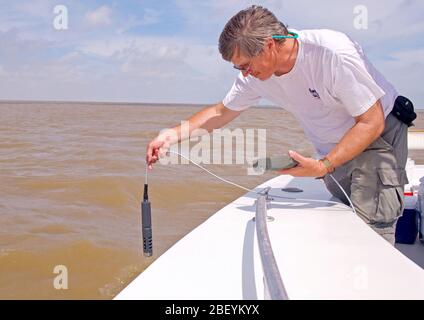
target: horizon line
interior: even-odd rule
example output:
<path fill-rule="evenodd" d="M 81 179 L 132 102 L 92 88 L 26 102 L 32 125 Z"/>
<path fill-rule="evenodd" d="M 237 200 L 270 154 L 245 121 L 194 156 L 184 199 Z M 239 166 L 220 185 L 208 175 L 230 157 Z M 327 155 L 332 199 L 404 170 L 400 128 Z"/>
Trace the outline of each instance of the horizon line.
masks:
<path fill-rule="evenodd" d="M 131 105 L 143 105 L 166 106 L 211 106 L 217 103 L 196 103 L 190 102 L 184 103 L 178 102 L 174 103 L 164 102 L 135 102 L 115 101 L 117 102 L 111 101 L 93 101 L 87 100 L 89 101 L 67 100 L 28 100 L 24 99 L 20 100 L 8 99 L 0 99 L 0 104 L 10 103 L 14 104 L 22 103 L 26 103 L 30 104 L 34 103 L 38 103 L 55 104 L 53 103 L 64 104 L 66 103 L 71 104 L 103 104 L 114 105 L 118 104 Z M 274 108 L 281 108 L 275 105 L 256 105 L 251 108 L 263 107 Z"/>
<path fill-rule="evenodd" d="M 190 106 L 194 107 L 203 106 L 205 107 L 213 105 L 217 103 L 202 103 L 186 102 L 188 103 L 178 102 L 173 103 L 167 102 L 141 102 L 111 101 L 94 101 L 86 100 L 88 101 L 68 100 L 28 100 L 24 99 L 20 100 L 16 99 L 0 99 L 0 104 L 10 103 L 14 104 L 23 103 L 33 104 L 31 103 L 38 103 L 55 104 L 53 103 L 64 104 L 66 103 L 71 104 L 101 104 L 114 105 L 118 104 L 129 105 L 151 105 L 160 107 L 171 106 Z M 276 108 L 286 110 L 282 107 L 275 105 L 268 105 L 270 104 L 263 105 L 259 104 L 251 107 L 252 108 L 258 108 L 262 107 L 269 108 Z M 418 111 L 424 111 L 424 105 L 422 108 L 414 106 L 414 110 Z"/>

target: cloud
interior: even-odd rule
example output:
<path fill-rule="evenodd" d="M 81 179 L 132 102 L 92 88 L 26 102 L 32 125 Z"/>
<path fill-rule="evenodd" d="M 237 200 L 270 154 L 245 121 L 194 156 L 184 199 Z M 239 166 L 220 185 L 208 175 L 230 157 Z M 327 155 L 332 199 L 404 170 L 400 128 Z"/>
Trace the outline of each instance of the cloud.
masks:
<path fill-rule="evenodd" d="M 87 12 L 85 16 L 85 19 L 88 24 L 88 25 L 95 26 L 101 26 L 110 25 L 112 21 L 111 17 L 112 13 L 112 9 L 110 7 L 106 6 L 101 6 L 93 11 Z"/>
<path fill-rule="evenodd" d="M 38 24 L 47 22 L 50 14 L 52 13 L 52 1 L 50 0 L 42 1 L 44 0 L 36 0 L 32 1 L 11 1 L 13 2 L 3 1 L 0 5 L 0 31 L 7 31 L 16 28 L 20 30 L 32 28 Z"/>
<path fill-rule="evenodd" d="M 16 71 L 24 67 L 31 68 L 32 64 L 43 59 L 45 52 L 53 47 L 53 43 L 41 39 L 37 40 L 27 39 L 21 39 L 17 29 L 12 29 L 5 32 L 0 31 L 0 41 L 1 45 L 0 54 L 0 62 L 3 66 L 4 69 L 11 72 Z"/>
<path fill-rule="evenodd" d="M 54 58 L 45 59 L 41 53 L 54 46 L 60 47 L 60 44 L 43 41 L 36 42 L 20 38 L 17 32 L 0 33 L 0 41 L 9 49 L 0 55 L 0 61 L 6 62 L 6 67 L 1 62 L 0 83 L 2 90 L 0 99 L 12 99 L 61 100 L 67 100 L 149 102 L 194 102 L 203 103 L 218 102 L 231 84 L 235 75 L 227 63 L 220 60 L 215 46 L 184 43 L 183 39 L 168 38 L 160 40 L 152 37 L 142 37 L 120 36 L 102 40 L 86 41 L 83 45 L 75 47 L 73 51 L 63 53 Z M 17 52 L 28 52 L 30 49 L 34 54 L 34 58 L 28 59 L 29 55 L 16 55 Z"/>
<path fill-rule="evenodd" d="M 281 21 L 293 28 L 306 29 L 330 28 L 345 32 L 361 41 L 372 44 L 378 43 L 379 45 L 406 37 L 411 40 L 424 33 L 424 22 L 421 14 L 424 10 L 424 1 L 401 0 L 379 1 L 371 0 L 359 2 L 355 0 L 336 1 L 332 0 L 323 0 L 316 4 L 308 0 L 264 0 L 254 2 L 272 11 Z M 184 0 L 175 0 L 184 18 L 190 26 L 198 26 L 193 32 L 207 28 L 219 35 L 226 21 L 239 11 L 252 5 L 252 1 L 242 0 L 218 0 L 207 2 Z M 368 12 L 369 24 L 367 30 L 359 30 L 354 27 L 354 20 L 355 16 L 354 9 L 357 5 L 365 6 Z M 206 16 L 208 23 L 204 23 Z"/>
<path fill-rule="evenodd" d="M 121 34 L 126 32 L 134 28 L 142 26 L 147 26 L 157 24 L 161 21 L 160 20 L 161 15 L 160 11 L 154 9 L 146 8 L 142 17 L 141 18 L 135 17 L 137 16 L 132 15 L 118 28 L 116 32 L 117 34 Z"/>
<path fill-rule="evenodd" d="M 51 27 L 54 16 L 53 9 L 58 3 L 53 0 L 15 1 L 0 3 L 0 98 L 34 99 L 100 100 L 120 101 L 208 102 L 219 101 L 231 86 L 236 74 L 227 62 L 222 61 L 217 49 L 218 37 L 228 19 L 240 10 L 249 6 L 253 2 L 244 0 L 224 0 L 208 1 L 177 0 L 166 2 L 127 0 L 109 3 L 98 1 L 96 7 L 90 2 L 64 0 L 60 2 L 69 9 L 69 30 L 60 32 Z M 345 32 L 362 45 L 373 63 L 392 82 L 400 92 L 410 96 L 419 106 L 424 106 L 424 97 L 420 85 L 424 80 L 424 67 L 420 60 L 424 53 L 424 23 L 420 15 L 424 10 L 424 2 L 408 0 L 361 1 L 368 8 L 369 26 L 367 30 L 356 30 L 353 25 L 354 14 L 353 9 L 358 4 L 357 0 L 334 1 L 322 0 L 319 5 L 307 0 L 256 1 L 273 11 L 282 21 L 297 29 L 327 27 Z"/>
<path fill-rule="evenodd" d="M 422 62 L 424 43 L 424 22 L 421 15 L 424 10 L 424 2 L 411 0 L 369 1 L 346 0 L 342 1 L 324 0 L 320 1 L 319 5 L 307 0 L 267 0 L 255 2 L 272 11 L 279 19 L 293 28 L 303 29 L 329 28 L 344 32 L 360 43 L 371 60 L 388 79 L 402 92 L 415 99 L 417 105 L 424 108 L 424 94 L 417 83 L 422 83 L 424 79 L 424 66 Z M 240 10 L 249 7 L 253 2 L 242 0 L 219 0 L 208 2 L 195 2 L 188 0 L 175 0 L 190 27 L 199 26 L 194 29 L 193 34 L 201 38 L 206 31 L 219 36 L 226 21 Z M 359 30 L 355 28 L 353 22 L 355 17 L 354 8 L 360 4 L 367 8 L 369 21 L 367 30 Z M 205 26 L 202 22 L 205 18 L 204 12 L 208 12 L 208 19 L 209 23 Z"/>
<path fill-rule="evenodd" d="M 145 10 L 144 8 L 144 13 L 142 18 L 140 22 L 140 25 L 149 25 L 158 23 L 160 20 L 160 12 L 156 10 L 147 8 Z"/>
<path fill-rule="evenodd" d="M 179 38 L 162 38 L 121 36 L 103 41 L 91 41 L 78 48 L 83 54 L 100 56 L 116 67 L 118 74 L 124 78 L 139 82 L 140 87 L 150 84 L 148 95 L 158 95 L 160 101 L 166 101 L 170 102 L 175 99 L 181 102 L 195 101 L 204 102 L 217 101 L 222 98 L 234 79 L 235 74 L 230 65 L 221 59 L 216 46 L 191 43 Z M 183 92 L 190 92 L 184 96 Z"/>
<path fill-rule="evenodd" d="M 410 63 L 424 63 L 423 59 L 424 55 L 424 48 L 417 48 L 419 49 L 406 50 L 402 50 L 392 53 L 391 56 L 399 62 L 407 61 Z"/>
<path fill-rule="evenodd" d="M 390 54 L 390 59 L 379 60 L 375 61 L 375 65 L 381 70 L 383 70 L 386 77 L 395 84 L 399 94 L 407 96 L 414 102 L 416 107 L 423 108 L 424 106 L 424 93 L 420 85 L 423 81 L 424 62 L 422 58 L 424 55 L 424 48 L 417 48 L 419 49 L 405 50 L 400 50 Z"/>

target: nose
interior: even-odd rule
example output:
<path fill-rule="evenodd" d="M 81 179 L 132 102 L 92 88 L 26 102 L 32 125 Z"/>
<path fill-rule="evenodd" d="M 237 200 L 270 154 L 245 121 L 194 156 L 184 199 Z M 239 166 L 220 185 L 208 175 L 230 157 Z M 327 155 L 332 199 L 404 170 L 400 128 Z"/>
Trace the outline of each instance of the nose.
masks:
<path fill-rule="evenodd" d="M 243 70 L 242 73 L 244 77 L 247 77 L 250 73 L 251 71 L 249 67 L 247 70 Z"/>

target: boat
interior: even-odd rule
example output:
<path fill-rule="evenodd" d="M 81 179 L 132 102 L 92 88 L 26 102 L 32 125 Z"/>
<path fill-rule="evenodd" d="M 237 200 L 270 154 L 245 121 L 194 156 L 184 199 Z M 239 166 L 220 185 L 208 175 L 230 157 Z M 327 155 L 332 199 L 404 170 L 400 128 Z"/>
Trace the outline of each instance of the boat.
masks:
<path fill-rule="evenodd" d="M 347 206 L 336 199 L 328 192 L 322 180 L 310 178 L 295 178 L 284 174 L 265 182 L 224 207 L 176 243 L 157 259 L 113 299 L 120 300 L 144 299 L 177 300 L 237 300 L 288 299 L 295 300 L 324 299 L 424 299 L 424 245 L 418 241 L 413 245 L 391 245 L 373 230 Z M 419 185 L 419 179 L 424 176 L 424 165 L 416 165 L 408 158 L 407 172 L 410 183 L 407 187 Z M 415 149 L 424 149 L 424 133 L 410 132 L 408 138 Z"/>

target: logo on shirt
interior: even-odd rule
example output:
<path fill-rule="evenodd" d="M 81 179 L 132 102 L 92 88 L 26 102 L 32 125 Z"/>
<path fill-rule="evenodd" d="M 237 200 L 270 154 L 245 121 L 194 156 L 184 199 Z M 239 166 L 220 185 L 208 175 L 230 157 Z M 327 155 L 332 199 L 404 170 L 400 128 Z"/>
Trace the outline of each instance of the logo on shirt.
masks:
<path fill-rule="evenodd" d="M 314 98 L 319 99 L 320 99 L 320 97 L 317 91 L 314 89 L 309 88 L 309 92 L 311 93 Z"/>

